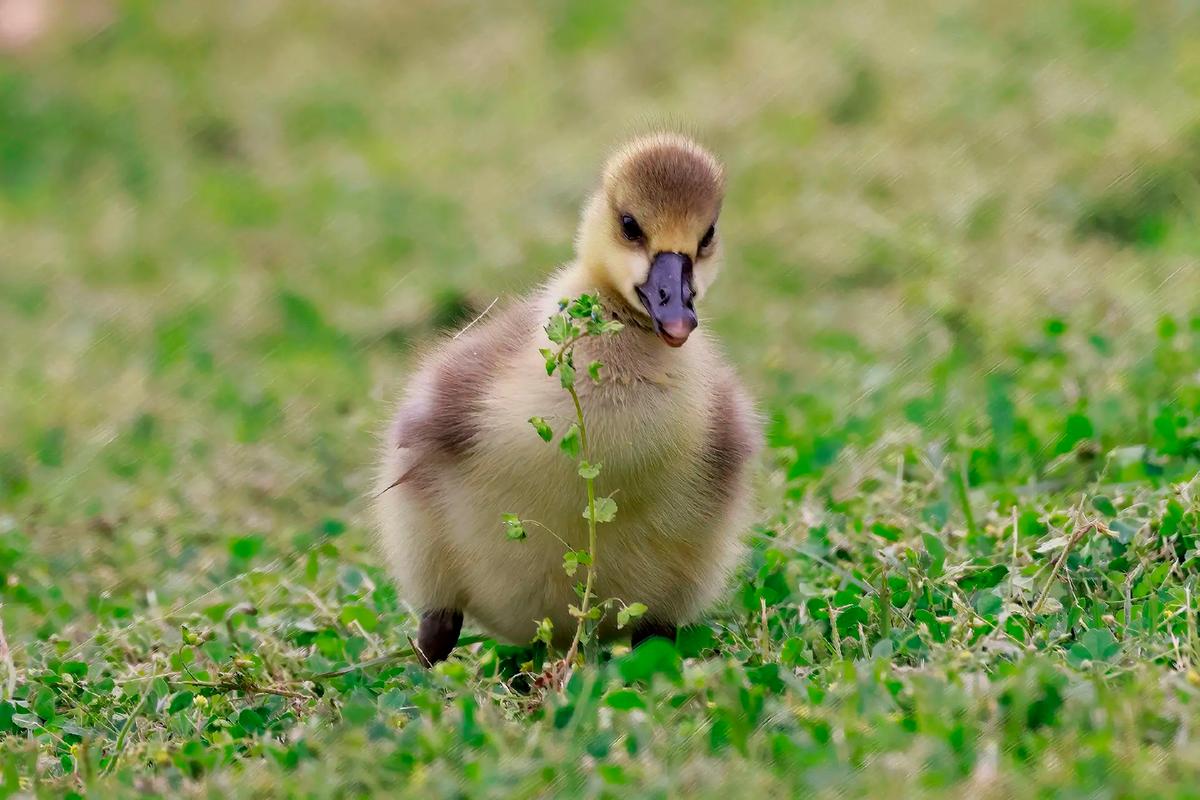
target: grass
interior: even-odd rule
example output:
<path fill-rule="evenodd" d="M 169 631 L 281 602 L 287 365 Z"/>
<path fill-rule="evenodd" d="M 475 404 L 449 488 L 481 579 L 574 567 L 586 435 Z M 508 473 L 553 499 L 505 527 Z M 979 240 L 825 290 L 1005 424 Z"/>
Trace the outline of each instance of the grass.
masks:
<path fill-rule="evenodd" d="M 831 4 L 542 4 L 493 6 L 363 2 L 350 5 L 100 2 L 52 18 L 40 41 L 0 56 L 0 610 L 0 784 L 5 794 L 113 796 L 776 796 L 1195 796 L 1200 774 L 1197 560 L 1200 549 L 1200 208 L 1197 191 L 1200 21 L 1185 3 L 1141 2 Z M 415 622 L 372 549 L 368 502 L 376 433 L 415 349 L 568 258 L 576 214 L 608 147 L 662 120 L 695 131 L 728 161 L 731 187 L 722 223 L 730 261 L 705 310 L 770 419 L 750 554 L 724 604 L 671 648 L 612 649 L 559 692 L 540 697 L 517 673 L 539 667 L 539 651 L 478 640 L 433 672 L 419 668 L 408 649 Z"/>

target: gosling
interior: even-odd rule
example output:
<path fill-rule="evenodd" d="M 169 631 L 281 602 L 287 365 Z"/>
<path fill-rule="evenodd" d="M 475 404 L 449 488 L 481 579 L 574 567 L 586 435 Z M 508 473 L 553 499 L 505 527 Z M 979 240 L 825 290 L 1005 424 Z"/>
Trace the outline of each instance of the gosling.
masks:
<path fill-rule="evenodd" d="M 543 618 L 552 621 L 554 645 L 565 648 L 577 625 L 567 608 L 578 601 L 574 579 L 563 572 L 564 551 L 587 549 L 586 494 L 573 462 L 542 441 L 527 420 L 540 415 L 561 435 L 575 415 L 570 397 L 547 372 L 539 348 L 551 347 L 544 327 L 561 299 L 591 292 L 624 328 L 616 334 L 587 338 L 576 344 L 576 363 L 602 362 L 602 382 L 576 381 L 589 431 L 591 462 L 604 465 L 596 484 L 599 495 L 612 494 L 620 507 L 614 521 L 599 527 L 594 596 L 648 606 L 631 631 L 632 646 L 654 635 L 674 640 L 678 626 L 695 620 L 719 597 L 742 552 L 740 537 L 751 516 L 750 463 L 759 448 L 760 424 L 748 393 L 700 324 L 694 307 L 717 277 L 722 253 L 717 221 L 724 194 L 723 167 L 708 151 L 679 134 L 655 134 L 630 142 L 609 160 L 580 220 L 574 259 L 534 292 L 445 341 L 421 362 L 408 384 L 385 439 L 377 504 L 381 549 L 405 599 L 420 612 L 417 654 L 426 667 L 450 656 L 466 616 L 488 633 L 511 644 L 529 642 Z M 525 541 L 510 541 L 500 523 L 504 512 L 532 521 Z M 600 639 L 616 638 L 618 626 L 609 614 L 598 626 Z"/>

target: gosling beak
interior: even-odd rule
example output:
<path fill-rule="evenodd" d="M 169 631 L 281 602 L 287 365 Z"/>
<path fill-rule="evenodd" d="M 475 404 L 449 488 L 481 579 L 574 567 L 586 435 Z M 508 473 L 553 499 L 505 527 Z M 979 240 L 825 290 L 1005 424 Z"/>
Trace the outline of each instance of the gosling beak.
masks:
<path fill-rule="evenodd" d="M 689 256 L 676 252 L 660 252 L 655 255 L 645 282 L 637 286 L 636 290 L 653 323 L 654 330 L 664 342 L 673 347 L 681 347 L 698 324 L 693 305 L 694 292 L 692 284 L 692 261 Z"/>

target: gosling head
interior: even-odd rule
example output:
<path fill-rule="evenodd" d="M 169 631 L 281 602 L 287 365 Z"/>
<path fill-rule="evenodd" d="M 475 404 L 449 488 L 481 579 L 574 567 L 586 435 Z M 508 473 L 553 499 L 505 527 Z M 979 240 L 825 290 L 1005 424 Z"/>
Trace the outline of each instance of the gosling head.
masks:
<path fill-rule="evenodd" d="M 599 286 L 621 295 L 633 311 L 669 346 L 681 347 L 698 324 L 695 305 L 715 279 L 719 266 L 720 245 L 717 223 L 724 192 L 723 167 L 710 153 L 686 137 L 674 134 L 655 134 L 635 140 L 616 153 L 605 166 L 601 184 L 584 211 L 577 242 L 579 263 Z"/>

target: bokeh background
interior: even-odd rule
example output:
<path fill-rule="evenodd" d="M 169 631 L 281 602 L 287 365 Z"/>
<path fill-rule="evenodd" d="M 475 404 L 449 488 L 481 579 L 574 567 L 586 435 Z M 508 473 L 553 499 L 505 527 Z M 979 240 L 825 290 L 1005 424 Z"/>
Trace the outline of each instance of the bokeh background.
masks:
<path fill-rule="evenodd" d="M 1193 3 L 1163 0 L 1030 2 L 495 2 L 203 2 L 0 0 L 0 500 L 5 632 L 18 669 L 74 658 L 138 676 L 178 642 L 178 624 L 204 612 L 215 626 L 245 601 L 262 613 L 229 626 L 228 650 L 261 648 L 294 617 L 359 622 L 359 605 L 389 616 L 349 650 L 321 650 L 331 664 L 401 644 L 412 620 L 388 592 L 371 550 L 367 504 L 376 434 L 415 350 L 569 260 L 577 214 L 609 150 L 629 136 L 664 126 L 697 136 L 727 163 L 726 270 L 703 311 L 773 422 L 762 481 L 765 524 L 809 525 L 814 482 L 839 499 L 873 491 L 897 469 L 890 447 L 963 448 L 967 488 L 999 482 L 1080 486 L 1043 468 L 1094 440 L 1098 450 L 1150 441 L 1160 407 L 1195 394 L 1194 342 L 1200 294 L 1200 23 Z M 1008 444 L 987 449 L 996 422 L 1007 419 Z M 312 644 L 279 634 L 278 645 L 293 654 Z M 1165 337 L 1184 355 L 1151 358 Z M 171 735 L 143 732 L 178 757 Z"/>

